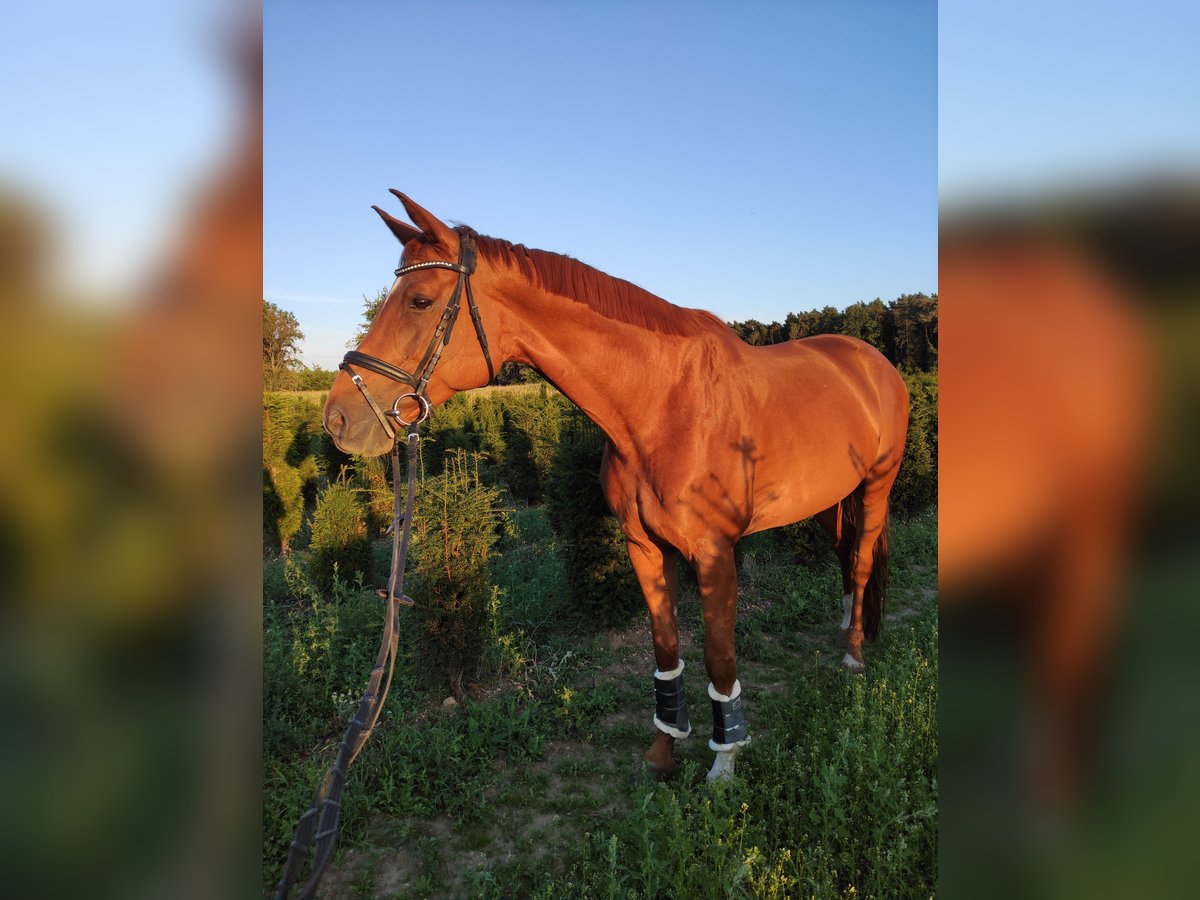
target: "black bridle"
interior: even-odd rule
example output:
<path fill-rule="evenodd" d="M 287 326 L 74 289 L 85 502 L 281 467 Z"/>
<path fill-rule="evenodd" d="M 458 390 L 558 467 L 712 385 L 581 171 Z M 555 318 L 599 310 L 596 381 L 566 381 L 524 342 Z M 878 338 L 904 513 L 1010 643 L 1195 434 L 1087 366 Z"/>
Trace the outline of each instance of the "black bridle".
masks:
<path fill-rule="evenodd" d="M 380 648 L 364 694 L 340 744 L 333 765 L 327 769 L 311 806 L 300 818 L 277 889 L 277 898 L 285 900 L 300 878 L 308 848 L 313 848 L 309 874 L 298 895 L 301 900 L 312 898 L 335 845 L 347 771 L 377 724 L 389 690 L 398 649 L 399 607 L 414 604 L 403 592 L 404 568 L 408 550 L 415 496 L 419 426 L 428 417 L 431 405 L 425 392 L 431 375 L 451 337 L 465 289 L 470 315 L 489 370 L 489 382 L 496 378 L 486 338 L 469 280 L 477 262 L 473 233 L 459 227 L 460 252 L 458 264 L 437 260 L 410 264 L 396 269 L 396 277 L 427 268 L 443 268 L 459 273 L 456 285 L 424 354 L 413 373 L 357 350 L 347 352 L 339 368 L 348 374 L 393 442 L 390 452 L 394 487 L 400 483 L 399 436 L 388 420 L 393 418 L 407 429 L 407 478 L 405 506 L 401 507 L 399 490 L 394 493 L 394 516 L 392 524 L 392 561 L 387 590 L 380 592 L 388 605 Z M 413 389 L 396 397 L 390 409 L 383 410 L 353 366 L 372 371 Z M 410 397 L 418 402 L 419 414 L 412 422 L 403 421 L 399 412 L 400 401 Z"/>
<path fill-rule="evenodd" d="M 495 371 L 491 360 L 486 336 L 471 287 L 470 276 L 474 273 L 477 259 L 474 237 L 469 229 L 462 227 L 456 229 L 460 237 L 459 263 L 438 260 L 419 262 L 397 268 L 394 273 L 397 278 L 414 271 L 435 268 L 442 268 L 457 272 L 458 276 L 454 289 L 421 359 L 412 373 L 381 359 L 355 350 L 347 352 L 339 368 L 349 375 L 370 406 L 389 437 L 397 439 L 396 431 L 387 419 L 393 418 L 402 425 L 411 425 L 401 418 L 398 407 L 401 401 L 408 398 L 415 399 L 420 407 L 416 424 L 423 422 L 430 412 L 430 404 L 425 392 L 429 381 L 445 347 L 450 341 L 460 308 L 460 299 L 465 290 L 470 315 L 489 372 L 489 383 L 495 379 Z M 390 410 L 384 411 L 367 388 L 361 376 L 355 371 L 354 365 L 413 388 L 395 398 Z"/>

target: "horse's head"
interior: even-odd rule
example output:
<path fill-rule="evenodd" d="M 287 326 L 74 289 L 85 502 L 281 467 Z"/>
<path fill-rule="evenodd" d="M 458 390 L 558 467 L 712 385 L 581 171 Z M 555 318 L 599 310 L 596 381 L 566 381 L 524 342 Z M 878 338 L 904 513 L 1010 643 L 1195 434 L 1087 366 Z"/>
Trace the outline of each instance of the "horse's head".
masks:
<path fill-rule="evenodd" d="M 349 359 L 357 375 L 383 408 L 393 407 L 399 415 L 389 419 L 398 432 L 403 430 L 398 418 L 406 423 L 418 417 L 423 409 L 412 393 L 433 360 L 424 396 L 435 406 L 458 392 L 486 384 L 491 376 L 490 365 L 481 349 L 482 338 L 471 327 L 465 273 L 443 265 L 474 267 L 473 253 L 463 254 L 462 235 L 394 189 L 416 227 L 399 221 L 380 208 L 373 207 L 403 246 L 397 277 L 357 352 L 411 376 L 412 384 L 406 384 L 373 370 L 370 362 L 359 365 Z M 343 367 L 330 390 L 324 412 L 324 426 L 342 451 L 370 456 L 383 454 L 393 442 L 364 394 Z M 440 324 L 450 330 L 451 338 L 442 348 Z M 458 312 L 447 317 L 448 305 L 458 304 Z M 422 263 L 444 264 L 419 268 Z"/>

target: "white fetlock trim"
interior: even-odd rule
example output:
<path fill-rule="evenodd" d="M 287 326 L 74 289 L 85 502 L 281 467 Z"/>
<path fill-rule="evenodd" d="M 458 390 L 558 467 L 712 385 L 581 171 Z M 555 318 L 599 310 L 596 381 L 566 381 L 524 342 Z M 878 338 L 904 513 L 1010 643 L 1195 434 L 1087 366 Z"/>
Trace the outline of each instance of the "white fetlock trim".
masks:
<path fill-rule="evenodd" d="M 844 656 L 841 664 L 848 669 L 855 670 L 861 670 L 865 669 L 865 664 L 855 659 L 848 651 Z"/>
<path fill-rule="evenodd" d="M 740 681 L 736 680 L 729 696 L 725 695 L 717 691 L 711 681 L 708 686 L 708 693 L 711 699 L 721 702 L 726 702 L 731 701 L 741 694 L 741 690 Z"/>
<path fill-rule="evenodd" d="M 690 723 L 686 732 L 661 721 L 656 714 L 653 718 L 653 724 L 657 729 L 674 738 L 681 740 L 687 738 L 692 730 Z M 681 675 L 684 669 L 684 662 L 681 658 L 677 667 L 671 671 L 663 672 L 657 670 L 653 673 L 653 677 L 658 680 L 667 681 L 673 680 Z"/>
<path fill-rule="evenodd" d="M 732 778 L 735 771 L 735 758 L 741 748 L 741 744 L 733 744 L 727 749 L 718 751 L 713 764 L 706 777 L 707 783 Z M 748 738 L 745 743 L 749 742 Z"/>
<path fill-rule="evenodd" d="M 729 696 L 717 691 L 711 681 L 708 686 L 708 693 L 711 699 L 720 702 L 729 702 L 741 695 L 740 681 L 736 680 Z M 734 751 L 750 743 L 750 738 L 749 735 L 741 741 L 725 744 L 718 744 L 711 738 L 708 743 L 710 749 L 720 754 L 725 752 Z M 728 769 L 732 773 L 733 765 L 731 756 Z M 722 758 L 718 754 L 718 760 Z"/>
<path fill-rule="evenodd" d="M 692 730 L 690 724 L 688 730 L 685 732 L 663 722 L 657 716 L 653 716 L 653 725 L 659 730 L 670 736 L 681 740 L 687 738 L 690 734 Z"/>
<path fill-rule="evenodd" d="M 843 596 L 844 616 L 840 627 L 843 631 L 849 629 L 851 622 L 853 603 L 853 595 L 848 593 Z"/>
<path fill-rule="evenodd" d="M 662 672 L 656 669 L 653 675 L 654 678 L 660 680 L 672 680 L 679 676 L 684 671 L 684 663 L 681 659 L 678 666 L 674 669 L 668 672 Z"/>

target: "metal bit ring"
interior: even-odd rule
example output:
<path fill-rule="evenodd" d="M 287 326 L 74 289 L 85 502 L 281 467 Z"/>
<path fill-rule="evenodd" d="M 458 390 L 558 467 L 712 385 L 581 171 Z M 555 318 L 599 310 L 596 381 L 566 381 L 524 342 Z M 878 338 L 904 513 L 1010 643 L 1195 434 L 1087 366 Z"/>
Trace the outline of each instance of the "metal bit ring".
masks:
<path fill-rule="evenodd" d="M 392 409 L 387 412 L 388 417 L 393 417 L 402 425 L 407 427 L 416 424 L 421 424 L 427 419 L 431 411 L 431 405 L 427 398 L 420 394 L 410 392 L 398 396 L 394 401 Z M 412 422 L 406 421 L 401 417 L 398 408 L 400 402 L 407 398 L 412 398 L 418 402 L 421 412 L 417 419 Z"/>

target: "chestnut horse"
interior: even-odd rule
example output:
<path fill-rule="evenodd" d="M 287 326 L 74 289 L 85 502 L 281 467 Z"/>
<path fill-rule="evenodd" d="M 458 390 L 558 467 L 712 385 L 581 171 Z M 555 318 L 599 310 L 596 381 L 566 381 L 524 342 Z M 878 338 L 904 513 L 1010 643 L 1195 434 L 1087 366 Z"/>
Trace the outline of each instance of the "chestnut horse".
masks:
<path fill-rule="evenodd" d="M 843 567 L 846 667 L 861 672 L 863 639 L 876 636 L 882 615 L 889 491 L 898 472 L 907 429 L 908 395 L 899 373 L 876 349 L 857 339 L 829 334 L 767 347 L 749 347 L 712 313 L 682 308 L 568 257 L 450 227 L 395 190 L 415 227 L 377 210 L 403 247 L 399 273 L 359 350 L 351 354 L 328 395 L 323 424 L 341 450 L 368 456 L 386 453 L 394 441 L 369 395 L 386 398 L 405 421 L 418 417 L 425 405 L 379 372 L 426 369 L 439 322 L 454 319 L 463 282 L 479 320 L 476 328 L 453 328 L 422 389 L 431 406 L 490 381 L 491 360 L 519 362 L 538 370 L 602 429 L 607 438 L 600 477 L 606 500 L 622 525 L 633 567 L 649 608 L 656 666 L 656 736 L 644 759 L 660 774 L 673 770 L 673 741 L 690 733 L 684 696 L 677 621 L 676 557 L 681 553 L 697 572 L 705 624 L 705 660 L 714 715 L 712 779 L 732 774 L 734 754 L 748 742 L 734 647 L 736 587 L 734 544 L 745 535 L 815 516 L 829 529 Z M 365 365 L 376 367 L 357 374 L 349 364 Z"/>

